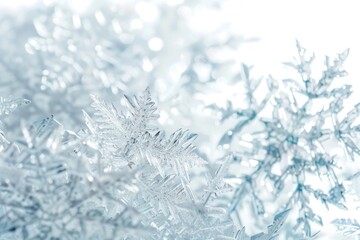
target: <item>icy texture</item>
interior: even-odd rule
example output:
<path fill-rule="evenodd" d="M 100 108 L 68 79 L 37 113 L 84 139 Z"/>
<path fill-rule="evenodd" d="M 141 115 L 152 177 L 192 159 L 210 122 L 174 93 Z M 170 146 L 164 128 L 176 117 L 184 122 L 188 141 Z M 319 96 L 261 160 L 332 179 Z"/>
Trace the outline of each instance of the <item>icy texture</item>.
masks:
<path fill-rule="evenodd" d="M 92 118 L 84 111 L 90 141 L 98 147 L 101 156 L 98 162 L 92 164 L 92 169 L 102 175 L 111 175 L 119 171 L 134 171 L 139 194 L 131 194 L 127 193 L 119 196 L 119 200 L 138 210 L 146 216 L 145 222 L 156 229 L 155 239 L 163 238 L 176 239 L 195 239 L 199 238 L 216 239 L 218 235 L 231 232 L 232 222 L 227 218 L 226 211 L 211 204 L 212 193 L 199 195 L 190 184 L 191 182 L 190 169 L 205 162 L 192 152 L 195 148 L 192 144 L 197 135 L 179 129 L 166 139 L 164 132 L 151 124 L 158 118 L 154 104 L 150 96 L 149 90 L 146 90 L 142 96 L 132 99 L 126 95 L 124 99 L 127 107 L 128 114 L 118 111 L 113 105 L 109 105 L 93 96 L 92 106 L 96 111 Z"/>
<path fill-rule="evenodd" d="M 300 238 L 299 234 L 309 239 L 316 236 L 312 222 L 322 224 L 323 220 L 311 201 L 318 200 L 328 208 L 332 205 L 345 209 L 345 187 L 338 167 L 346 166 L 346 159 L 340 150 L 335 154 L 330 150 L 342 148 L 350 160 L 360 154 L 358 141 L 360 104 L 345 114 L 345 101 L 351 94 L 351 86 L 332 83 L 347 73 L 341 67 L 349 52 L 341 53 L 332 63 L 327 57 L 322 77 L 316 80 L 311 71 L 312 57 L 308 58 L 300 44 L 298 63 L 285 63 L 298 71 L 300 80 L 287 79 L 280 83 L 271 77 L 264 81 L 252 78 L 250 74 L 251 67 L 240 63 L 238 47 L 246 40 L 233 34 L 217 15 L 222 6 L 219 1 L 161 1 L 92 2 L 87 9 L 75 9 L 58 2 L 37 5 L 31 10 L 11 16 L 5 13 L 0 16 L 0 95 L 5 97 L 0 99 L 0 204 L 0 239 L 249 239 L 245 232 L 252 224 L 259 230 L 275 216 L 273 224 L 263 233 L 253 235 L 251 239 L 277 239 L 283 225 L 290 238 Z M 121 103 L 126 105 L 125 110 L 103 102 L 118 100 L 123 93 L 132 94 L 147 85 L 155 92 L 165 117 L 158 121 L 165 126 L 184 126 L 204 132 L 202 141 L 214 138 L 217 129 L 210 129 L 214 124 L 196 119 L 203 107 L 192 101 L 202 94 L 206 97 L 211 91 L 209 85 L 226 94 L 224 86 L 234 84 L 240 78 L 245 90 L 244 108 L 239 108 L 229 100 L 225 109 L 214 104 L 209 107 L 225 121 L 237 121 L 218 140 L 220 146 L 231 153 L 219 160 L 214 146 L 208 145 L 206 153 L 196 150 L 193 144 L 198 135 L 180 129 L 167 137 L 164 131 L 156 126 L 159 116 L 148 89 L 139 97 L 125 97 Z M 196 22 L 212 18 L 218 20 L 216 26 L 205 24 L 212 30 L 196 29 Z M 356 222 L 335 219 L 334 224 L 356 228 Z M 256 168 L 246 172 L 244 168 L 234 170 L 233 165 L 246 164 Z M 255 215 L 247 214 L 247 200 L 251 201 Z M 315 178 L 322 178 L 321 187 L 312 183 Z M 265 93 L 260 89 L 263 84 L 267 85 Z M 24 105 L 29 105 L 17 112 L 12 112 Z M 87 127 L 79 131 L 84 122 Z M 72 130 L 67 132 L 61 124 Z M 283 224 L 288 215 L 290 220 Z M 50 115 L 39 121 L 34 120 Z"/>
<path fill-rule="evenodd" d="M 166 137 L 164 132 L 151 124 L 158 116 L 148 89 L 140 98 L 125 97 L 126 113 L 118 112 L 115 107 L 99 100 L 105 96 L 111 101 L 124 91 L 132 93 L 146 82 L 153 88 L 160 85 L 163 90 L 172 85 L 172 89 L 166 97 L 174 97 L 174 90 L 181 86 L 193 94 L 197 85 L 209 81 L 205 75 L 203 69 L 210 69 L 210 76 L 220 75 L 228 64 L 226 59 L 217 59 L 222 53 L 234 48 L 234 43 L 239 44 L 242 40 L 223 31 L 216 38 L 208 39 L 204 36 L 194 35 L 190 21 L 200 11 L 191 3 L 170 5 L 164 2 L 139 4 L 136 0 L 121 4 L 90 4 L 88 11 L 79 13 L 65 4 L 41 4 L 18 17 L 5 14 L 0 19 L 1 52 L 3 56 L 0 60 L 0 95 L 7 96 L 14 93 L 22 99 L 1 98 L 0 116 L 5 125 L 0 127 L 11 135 L 8 139 L 1 131 L 1 201 L 0 234 L 3 239 L 130 239 L 236 239 L 242 226 L 235 226 L 227 214 L 227 202 L 215 201 L 223 194 L 229 192 L 231 188 L 224 179 L 227 165 L 214 166 L 215 172 L 195 153 L 193 143 L 197 135 L 181 129 Z M 89 93 L 93 93 L 92 109 L 83 112 L 86 129 L 77 132 L 83 121 L 79 110 L 88 107 Z M 20 111 L 17 117 L 10 118 L 4 117 L 20 106 L 30 102 L 21 98 L 31 99 L 32 104 Z M 201 7 L 218 10 L 218 4 L 207 0 Z M 174 49 L 185 55 L 164 61 Z M 172 83 L 162 79 L 170 77 L 168 69 L 176 69 L 177 75 L 171 77 Z M 146 18 L 148 11 L 158 14 L 153 21 Z M 26 124 L 47 115 L 51 115 L 29 126 Z M 70 128 L 75 131 L 66 131 L 59 122 Z"/>
<path fill-rule="evenodd" d="M 220 166 L 214 174 L 207 173 L 204 186 L 194 185 L 191 169 L 207 163 L 194 153 L 196 135 L 180 129 L 167 138 L 164 133 L 152 124 L 158 117 L 155 105 L 147 88 L 142 96 L 132 98 L 124 96 L 127 113 L 119 112 L 113 105 L 109 105 L 94 96 L 92 106 L 96 112 L 91 116 L 84 111 L 86 128 L 76 133 L 64 130 L 63 126 L 56 121 L 52 115 L 29 126 L 22 125 L 22 138 L 7 145 L 0 157 L 1 182 L 0 195 L 0 236 L 4 239 L 248 239 L 243 230 L 237 230 L 225 209 L 216 203 L 216 198 L 230 189 L 223 179 L 227 166 Z M 266 233 L 255 235 L 250 239 L 275 239 L 288 213 L 287 211 L 277 215 Z"/>
<path fill-rule="evenodd" d="M 244 76 L 241 80 L 245 82 L 245 86 L 247 90 L 248 108 L 243 110 L 233 109 L 230 102 L 227 109 L 221 109 L 215 106 L 210 106 L 214 109 L 221 110 L 223 118 L 235 115 L 239 118 L 239 123 L 225 133 L 218 144 L 222 147 L 237 150 L 234 154 L 244 161 L 250 161 L 254 168 L 248 172 L 243 172 L 239 177 L 241 181 L 234 194 L 230 209 L 235 215 L 242 213 L 238 208 L 241 203 L 245 203 L 248 195 L 251 199 L 254 212 L 260 217 L 267 212 L 268 197 L 265 197 L 263 188 L 264 182 L 277 201 L 277 206 L 284 206 L 278 210 L 292 208 L 290 215 L 297 216 L 294 225 L 294 231 L 300 228 L 306 238 L 313 236 L 312 223 L 323 224 L 322 217 L 317 215 L 310 202 L 310 198 L 320 201 L 328 210 L 331 204 L 342 209 L 346 209 L 343 182 L 338 176 L 337 164 L 347 160 L 338 157 L 330 151 L 337 148 L 339 156 L 342 150 L 350 160 L 360 154 L 359 142 L 359 129 L 356 121 L 359 115 L 359 103 L 347 113 L 343 114 L 344 102 L 351 94 L 351 86 L 347 85 L 338 87 L 334 84 L 335 80 L 347 74 L 341 67 L 349 53 L 348 49 L 340 54 L 332 63 L 328 57 L 325 60 L 325 68 L 320 79 L 314 79 L 311 70 L 311 66 L 314 56 L 308 57 L 304 48 L 298 43 L 298 62 L 285 64 L 297 70 L 300 80 L 290 79 L 283 80 L 281 87 L 271 76 L 267 82 L 269 92 L 259 104 L 252 96 L 258 83 L 249 80 L 248 70 L 244 65 Z M 321 178 L 321 186 L 312 183 L 314 178 Z M 263 118 L 265 109 L 268 115 Z M 249 133 L 250 128 L 257 129 Z M 268 111 L 273 113 L 269 118 Z"/>
<path fill-rule="evenodd" d="M 116 187 L 120 191 L 124 188 L 130 188 L 133 180 L 122 176 L 114 176 L 108 181 L 94 177 L 88 169 L 87 159 L 73 150 L 75 145 L 79 143 L 79 139 L 74 133 L 66 131 L 50 116 L 28 127 L 22 126 L 23 139 L 12 143 L 1 155 L 1 184 L 0 199 L 3 209 L 0 219 L 0 231 L 1 239 L 113 239 L 120 235 L 142 236 L 148 229 L 140 224 L 136 211 L 120 203 L 107 193 L 107 189 Z M 131 173 L 126 173 L 128 177 Z"/>

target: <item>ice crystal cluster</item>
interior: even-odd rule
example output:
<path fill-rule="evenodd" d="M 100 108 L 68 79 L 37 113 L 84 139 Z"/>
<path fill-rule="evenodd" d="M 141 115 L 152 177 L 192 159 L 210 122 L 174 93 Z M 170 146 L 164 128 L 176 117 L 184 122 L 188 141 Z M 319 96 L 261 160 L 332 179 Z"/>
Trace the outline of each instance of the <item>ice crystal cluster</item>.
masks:
<path fill-rule="evenodd" d="M 225 208 L 214 201 L 228 185 L 223 180 L 224 169 L 221 165 L 216 172 L 203 183 L 194 183 L 194 175 L 191 170 L 206 163 L 195 152 L 193 142 L 197 135 L 180 129 L 167 137 L 164 132 L 151 123 L 158 118 L 157 111 L 148 89 L 143 95 L 132 99 L 125 95 L 126 112 L 121 111 L 94 96 L 92 106 L 96 112 L 91 116 L 84 111 L 84 128 L 77 132 L 67 131 L 52 115 L 29 126 L 23 122 L 21 127 L 22 137 L 12 142 L 4 141 L 1 157 L 1 198 L 0 232 L 2 239 L 247 239 L 243 228 L 236 227 L 228 216 Z M 252 239 L 269 239 L 276 237 L 287 216 L 287 210 L 276 216 L 267 233 L 256 234 Z M 1 106 L 4 113 L 13 112 L 14 106 L 5 101 Z"/>
<path fill-rule="evenodd" d="M 46 1 L 17 15 L 12 12 L 1 14 L 0 22 L 0 239 L 205 239 L 244 240 L 311 239 L 320 236 L 324 219 L 315 202 L 320 202 L 326 210 L 348 209 L 346 199 L 350 191 L 344 181 L 355 181 L 358 169 L 346 169 L 350 161 L 356 163 L 359 152 L 359 121 L 360 104 L 349 108 L 346 101 L 352 94 L 351 86 L 342 84 L 340 78 L 346 75 L 343 65 L 349 51 L 345 51 L 332 60 L 326 57 L 323 74 L 318 78 L 313 74 L 312 65 L 314 58 L 297 42 L 298 57 L 296 62 L 284 63 L 295 70 L 297 77 L 278 81 L 271 77 L 264 81 L 252 78 L 249 65 L 239 63 L 238 49 L 245 39 L 229 33 L 228 25 L 224 22 L 203 32 L 196 28 L 196 20 L 204 9 L 207 14 L 221 11 L 221 3 L 214 1 L 134 1 L 116 3 L 109 1 L 88 3 L 86 10 L 76 9 L 69 3 Z M 226 107 L 203 102 L 199 96 L 211 96 L 213 88 L 223 91 L 240 83 L 243 94 L 242 108 L 229 100 Z M 333 224 L 346 235 L 359 235 L 360 228 L 356 219 L 331 219 Z M 206 118 L 204 112 L 210 109 L 221 118 L 220 124 Z M 199 125 L 200 136 L 182 128 L 196 129 Z M 175 126 L 180 129 L 170 134 L 165 133 Z"/>

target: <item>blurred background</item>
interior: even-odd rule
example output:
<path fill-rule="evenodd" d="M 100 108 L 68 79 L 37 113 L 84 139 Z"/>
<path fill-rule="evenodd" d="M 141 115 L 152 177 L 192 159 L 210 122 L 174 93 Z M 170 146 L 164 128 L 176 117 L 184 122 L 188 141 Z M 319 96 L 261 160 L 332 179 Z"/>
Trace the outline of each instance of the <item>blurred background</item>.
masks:
<path fill-rule="evenodd" d="M 270 73 L 274 75 L 283 73 L 284 69 L 281 63 L 288 60 L 290 56 L 295 55 L 295 39 L 299 40 L 309 51 L 316 51 L 316 55 L 320 58 L 325 55 L 335 54 L 349 48 L 351 52 L 346 65 L 352 80 L 352 84 L 357 84 L 356 78 L 360 75 L 360 70 L 357 66 L 360 50 L 358 43 L 360 39 L 360 34 L 356 27 L 360 20 L 357 1 L 351 0 L 342 1 L 334 0 L 323 0 L 313 1 L 309 0 L 299 1 L 274 0 L 270 1 L 260 0 L 239 0 L 237 1 L 221 1 L 221 11 L 211 11 L 207 9 L 199 12 L 193 24 L 196 31 L 212 31 L 225 22 L 231 23 L 231 32 L 243 35 L 248 38 L 257 38 L 261 40 L 254 44 L 249 44 L 241 50 L 241 58 L 252 64 L 256 63 L 257 73 L 265 75 Z M 34 0 L 17 0 L 9 1 L 1 0 L 0 5 L 2 12 L 17 12 L 23 9 L 30 8 L 40 1 Z M 76 10 L 85 11 L 89 1 L 81 0 L 68 1 Z M 182 4 L 185 0 L 171 0 L 165 1 L 170 5 Z M 199 2 L 196 0 L 188 2 Z M 155 3 L 161 1 L 150 1 Z"/>

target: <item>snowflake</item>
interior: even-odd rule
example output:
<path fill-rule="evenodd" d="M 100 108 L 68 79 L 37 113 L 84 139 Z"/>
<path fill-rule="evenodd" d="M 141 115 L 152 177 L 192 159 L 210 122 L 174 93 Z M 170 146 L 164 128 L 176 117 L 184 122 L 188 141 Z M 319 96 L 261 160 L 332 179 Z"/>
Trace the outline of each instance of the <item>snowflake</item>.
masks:
<path fill-rule="evenodd" d="M 267 212 L 264 200 L 264 192 L 257 185 L 263 181 L 270 183 L 269 189 L 280 204 L 284 204 L 281 209 L 293 209 L 293 214 L 297 214 L 297 221 L 295 228 L 302 227 L 302 231 L 307 238 L 313 236 L 311 229 L 312 222 L 322 225 L 322 218 L 314 212 L 310 203 L 310 197 L 319 200 L 328 209 L 330 204 L 345 210 L 345 189 L 337 174 L 337 165 L 338 158 L 329 151 L 333 148 L 343 149 L 347 156 L 351 159 L 360 154 L 360 149 L 357 144 L 359 133 L 356 123 L 360 108 L 358 104 L 342 118 L 344 102 L 351 94 L 351 86 L 347 85 L 339 87 L 334 86 L 334 80 L 347 75 L 342 66 L 348 54 L 348 50 L 342 53 L 331 63 L 328 56 L 325 61 L 325 69 L 319 81 L 312 76 L 311 65 L 315 56 L 308 58 L 305 50 L 298 42 L 299 63 L 284 63 L 297 70 L 301 80 L 285 79 L 281 87 L 272 78 L 268 81 L 269 93 L 260 104 L 257 104 L 252 95 L 255 89 L 248 82 L 248 73 L 245 81 L 248 91 L 249 109 L 239 111 L 233 110 L 230 103 L 228 108 L 222 110 L 225 117 L 235 114 L 241 119 L 237 125 L 226 132 L 219 142 L 221 146 L 232 147 L 243 161 L 251 160 L 255 165 L 255 169 L 240 176 L 241 183 L 235 191 L 230 209 L 231 212 L 239 213 L 237 209 L 240 202 L 245 201 L 245 196 L 250 195 L 255 213 L 260 216 Z M 251 138 L 242 138 L 241 134 L 247 127 L 251 129 L 254 122 L 257 130 L 250 130 Z M 323 182 L 321 187 L 312 183 L 315 176 Z M 272 117 L 262 117 L 265 109 L 272 112 Z M 214 110 L 217 106 L 211 106 Z M 252 146 L 247 148 L 242 146 Z M 295 213 L 295 208 L 299 210 Z"/>

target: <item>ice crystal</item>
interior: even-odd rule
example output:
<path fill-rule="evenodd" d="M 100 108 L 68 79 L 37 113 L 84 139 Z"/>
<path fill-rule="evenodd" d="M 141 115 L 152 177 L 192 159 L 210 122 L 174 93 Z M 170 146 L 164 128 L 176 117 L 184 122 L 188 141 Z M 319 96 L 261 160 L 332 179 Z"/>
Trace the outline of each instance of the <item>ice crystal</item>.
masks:
<path fill-rule="evenodd" d="M 26 99 L 21 99 L 19 98 L 15 99 L 9 98 L 5 98 L 1 97 L 0 100 L 0 115 L 8 115 L 18 108 L 18 107 L 26 105 L 30 103 L 30 101 Z"/>
<path fill-rule="evenodd" d="M 147 230 L 139 221 L 137 211 L 120 203 L 108 193 L 109 189 L 115 188 L 119 191 L 132 186 L 132 180 L 124 177 L 112 177 L 110 182 L 97 178 L 88 169 L 86 159 L 74 153 L 73 148 L 79 143 L 78 138 L 74 133 L 68 132 L 50 116 L 33 124 L 29 127 L 23 126 L 23 139 L 13 142 L 1 155 L 1 185 L 0 198 L 2 209 L 0 220 L 0 236 L 4 239 L 116 239 L 118 235 L 142 236 Z"/>
<path fill-rule="evenodd" d="M 158 117 L 157 110 L 147 88 L 142 96 L 132 98 L 125 96 L 124 100 L 127 107 L 127 113 L 117 110 L 113 105 L 109 105 L 94 96 L 92 106 L 95 110 L 95 114 L 91 117 L 84 111 L 87 128 L 88 139 L 96 145 L 101 155 L 98 162 L 94 163 L 92 168 L 103 175 L 107 175 L 117 171 L 134 171 L 138 190 L 138 194 L 126 194 L 119 196 L 122 202 L 125 202 L 132 207 L 141 211 L 146 217 L 145 223 L 156 228 L 157 232 L 154 238 L 185 239 L 193 239 L 202 238 L 213 239 L 218 235 L 230 232 L 233 226 L 227 217 L 225 210 L 212 204 L 212 191 L 205 197 L 197 192 L 191 184 L 191 168 L 206 163 L 193 152 L 195 148 L 192 143 L 196 139 L 196 135 L 180 129 L 172 134 L 167 138 L 164 132 L 158 129 L 153 123 Z M 215 183 L 214 188 L 222 188 Z"/>
<path fill-rule="evenodd" d="M 5 134 L 3 130 L 1 130 L 3 123 L 2 121 L 4 117 L 10 114 L 14 111 L 19 107 L 22 106 L 27 105 L 31 102 L 30 101 L 26 99 L 16 98 L 15 99 L 11 98 L 6 98 L 0 97 L 0 127 L 1 125 L 0 132 L 0 152 L 5 149 L 8 144 L 10 144 L 10 142 L 5 136 Z"/>
<path fill-rule="evenodd" d="M 340 230 L 345 236 L 349 236 L 356 235 L 358 239 L 359 237 L 360 239 L 360 224 L 354 219 L 337 219 L 332 222 L 337 228 L 339 232 Z"/>
<path fill-rule="evenodd" d="M 360 154 L 358 143 L 359 132 L 356 123 L 359 112 L 359 103 L 343 117 L 339 115 L 344 113 L 344 102 L 351 94 L 351 86 L 347 85 L 336 87 L 336 79 L 345 76 L 346 72 L 341 68 L 349 52 L 348 49 L 337 56 L 332 63 L 327 56 L 325 60 L 325 68 L 320 79 L 314 79 L 310 66 L 315 56 L 308 57 L 305 49 L 297 43 L 298 55 L 298 63 L 284 63 L 297 70 L 300 80 L 290 79 L 283 80 L 281 87 L 270 77 L 268 84 L 270 91 L 260 103 L 256 103 L 253 97 L 253 93 L 258 83 L 249 82 L 248 70 L 244 68 L 244 78 L 249 104 L 248 109 L 236 111 L 229 102 L 227 109 L 222 109 L 223 117 L 235 115 L 239 118 L 238 124 L 225 133 L 218 144 L 222 146 L 232 147 L 244 161 L 256 161 L 255 169 L 241 174 L 241 184 L 237 187 L 232 200 L 230 211 L 239 214 L 238 205 L 245 202 L 246 196 L 250 196 L 255 214 L 260 216 L 267 212 L 265 199 L 263 193 L 258 186 L 263 181 L 271 184 L 269 189 L 279 204 L 283 205 L 283 209 L 292 209 L 290 215 L 296 215 L 297 220 L 294 229 L 301 227 L 305 237 L 313 236 L 311 223 L 323 224 L 322 217 L 318 215 L 310 203 L 310 199 L 318 199 L 328 210 L 330 204 L 342 209 L 346 209 L 345 200 L 345 189 L 337 170 L 337 162 L 342 159 L 331 153 L 330 148 L 343 149 L 349 159 L 353 159 Z M 242 138 L 245 127 L 250 128 L 252 123 L 257 126 L 255 131 L 250 131 L 251 137 Z M 322 182 L 322 186 L 315 185 L 310 181 L 317 176 Z M 272 116 L 263 117 L 265 109 L 272 112 Z M 221 109 L 214 106 L 210 106 L 214 109 Z M 247 149 L 243 146 L 252 146 Z"/>

